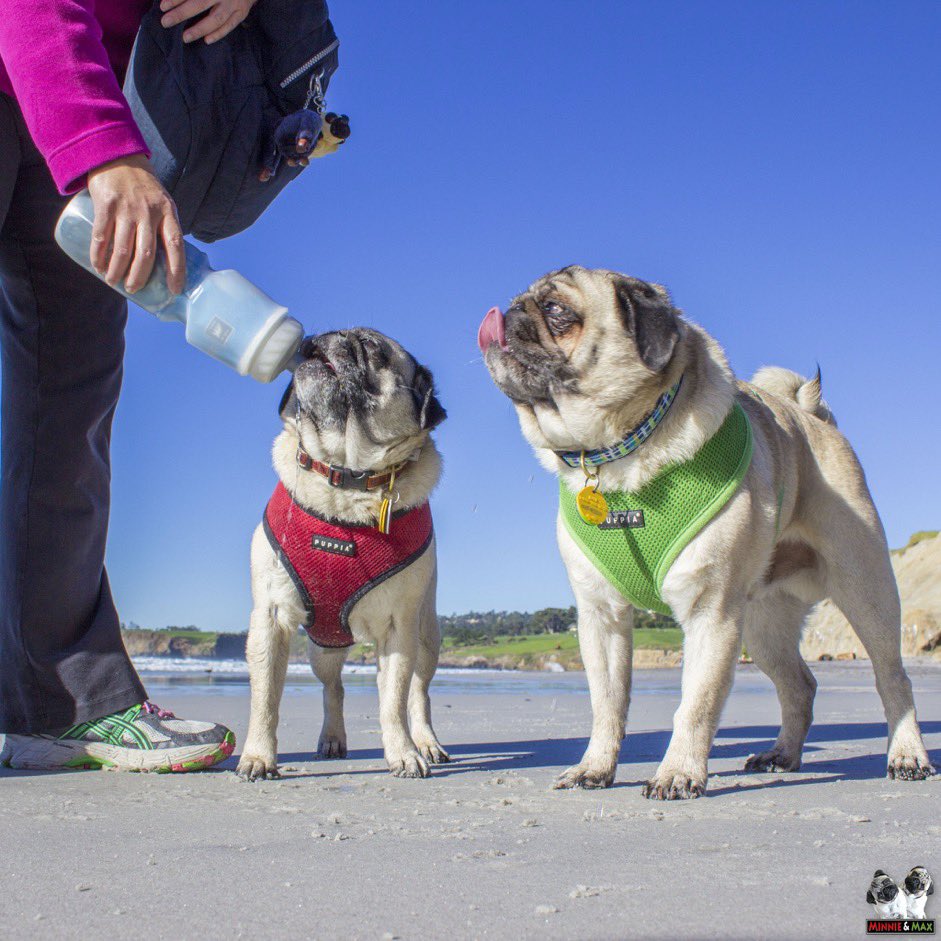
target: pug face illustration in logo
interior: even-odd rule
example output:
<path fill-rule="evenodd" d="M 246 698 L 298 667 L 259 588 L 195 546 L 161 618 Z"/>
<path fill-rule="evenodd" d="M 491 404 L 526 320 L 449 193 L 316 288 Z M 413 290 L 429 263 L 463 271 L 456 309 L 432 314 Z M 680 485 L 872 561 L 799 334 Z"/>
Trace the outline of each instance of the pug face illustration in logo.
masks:
<path fill-rule="evenodd" d="M 932 877 L 924 867 L 918 866 L 911 870 L 904 880 L 903 889 L 906 898 L 907 910 L 907 917 L 911 919 L 924 919 L 927 897 L 933 895 L 934 890 Z"/>
<path fill-rule="evenodd" d="M 874 906 L 877 917 L 884 920 L 903 918 L 907 917 L 907 906 L 905 897 L 894 880 L 881 870 L 877 870 L 874 874 L 872 881 L 866 895 L 866 901 Z"/>
<path fill-rule="evenodd" d="M 867 922 L 867 933 L 895 934 L 900 933 L 915 933 L 934 934 L 935 921 L 925 916 L 928 897 L 934 893 L 933 878 L 924 866 L 915 866 L 900 882 L 895 880 L 882 870 L 875 871 L 866 894 L 866 900 L 874 909 L 874 917 Z"/>

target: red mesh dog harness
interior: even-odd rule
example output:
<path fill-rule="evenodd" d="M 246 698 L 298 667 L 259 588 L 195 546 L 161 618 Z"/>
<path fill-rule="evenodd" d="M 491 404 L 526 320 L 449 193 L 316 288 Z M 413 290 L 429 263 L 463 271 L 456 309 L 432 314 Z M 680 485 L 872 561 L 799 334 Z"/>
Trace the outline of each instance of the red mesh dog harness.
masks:
<path fill-rule="evenodd" d="M 355 643 L 347 621 L 354 604 L 370 590 L 415 561 L 430 544 L 433 533 L 432 517 L 428 503 L 394 515 L 390 535 L 382 534 L 373 526 L 350 525 L 317 517 L 294 501 L 283 484 L 279 482 L 265 511 L 263 524 L 267 537 L 303 598 L 308 614 L 305 629 L 315 643 L 323 647 L 346 647 Z"/>

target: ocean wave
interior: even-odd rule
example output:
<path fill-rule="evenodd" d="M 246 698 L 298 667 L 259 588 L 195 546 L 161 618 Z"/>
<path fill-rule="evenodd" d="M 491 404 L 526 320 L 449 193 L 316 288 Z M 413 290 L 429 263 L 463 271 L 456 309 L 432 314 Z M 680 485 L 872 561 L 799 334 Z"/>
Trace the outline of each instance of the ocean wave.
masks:
<path fill-rule="evenodd" d="M 214 674 L 234 676 L 248 676 L 249 671 L 247 661 L 236 659 L 221 659 L 140 656 L 131 658 L 138 672 L 143 674 L 204 675 Z M 345 675 L 376 675 L 376 665 L 348 663 L 342 668 Z M 440 667 L 436 673 L 451 675 L 490 673 L 506 673 L 514 671 Z M 289 663 L 288 668 L 288 676 L 313 676 L 309 663 Z"/>

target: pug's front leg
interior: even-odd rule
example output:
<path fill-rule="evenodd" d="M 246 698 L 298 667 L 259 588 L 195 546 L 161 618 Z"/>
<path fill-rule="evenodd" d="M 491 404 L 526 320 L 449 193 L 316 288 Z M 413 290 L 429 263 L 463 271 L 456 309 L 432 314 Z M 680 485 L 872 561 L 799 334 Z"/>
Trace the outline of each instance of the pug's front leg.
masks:
<path fill-rule="evenodd" d="M 584 556 L 561 525 L 558 531 L 560 546 L 578 607 L 578 635 L 580 652 L 588 679 L 593 719 L 589 745 L 580 762 L 569 768 L 557 778 L 554 788 L 605 788 L 613 783 L 626 724 L 632 677 L 633 610 Z"/>
<path fill-rule="evenodd" d="M 684 637 L 681 703 L 674 716 L 674 731 L 666 753 L 654 777 L 645 784 L 643 793 L 646 798 L 665 800 L 698 798 L 705 792 L 707 783 L 707 762 L 721 713 L 731 688 L 735 667 L 742 645 L 742 619 L 722 618 L 709 612 L 695 615 L 683 623 Z"/>
<path fill-rule="evenodd" d="M 396 624 L 389 629 L 378 645 L 378 683 L 380 714 L 380 724 L 385 755 L 391 774 L 400 777 L 425 778 L 429 773 L 429 766 L 418 750 L 409 733 L 407 714 L 408 693 L 416 661 L 417 629 L 403 630 Z"/>
<path fill-rule="evenodd" d="M 277 761 L 277 728 L 279 717 L 279 708 L 285 681 L 289 656 L 291 629 L 290 624 L 280 622 L 277 605 L 253 609 L 246 646 L 246 657 L 249 667 L 251 698 L 249 729 L 237 771 L 239 775 L 251 781 L 279 776 Z"/>

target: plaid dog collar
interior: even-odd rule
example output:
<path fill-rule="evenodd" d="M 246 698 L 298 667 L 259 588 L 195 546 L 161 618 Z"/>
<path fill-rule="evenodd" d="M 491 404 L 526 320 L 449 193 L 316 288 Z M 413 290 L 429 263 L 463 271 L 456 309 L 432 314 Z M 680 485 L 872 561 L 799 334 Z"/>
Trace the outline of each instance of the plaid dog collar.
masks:
<path fill-rule="evenodd" d="M 625 457 L 639 448 L 651 435 L 667 413 L 681 386 L 683 379 L 682 374 L 678 381 L 659 397 L 652 412 L 635 428 L 619 442 L 613 445 L 593 450 L 555 452 L 562 461 L 570 467 L 576 468 L 581 466 L 583 457 L 586 466 L 598 466 Z"/>

